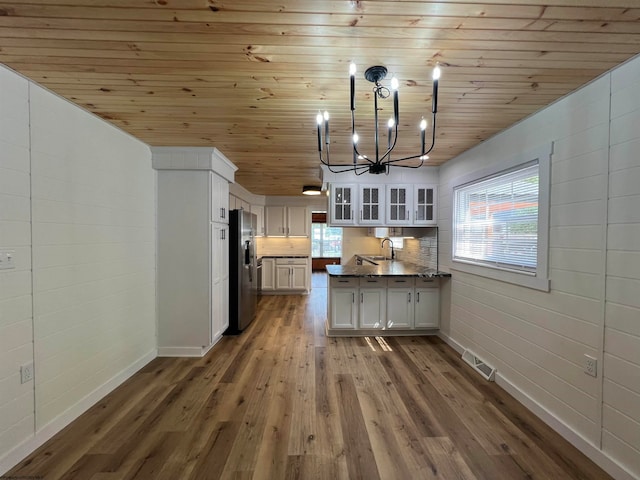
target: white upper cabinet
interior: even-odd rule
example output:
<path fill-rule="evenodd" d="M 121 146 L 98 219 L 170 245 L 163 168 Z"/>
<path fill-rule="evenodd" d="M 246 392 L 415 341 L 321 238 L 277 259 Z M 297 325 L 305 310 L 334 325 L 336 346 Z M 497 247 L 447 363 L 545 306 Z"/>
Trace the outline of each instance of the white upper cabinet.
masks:
<path fill-rule="evenodd" d="M 212 212 L 211 221 L 224 223 L 229 224 L 229 202 L 230 198 L 229 193 L 229 185 L 228 181 L 215 173 L 211 172 L 210 174 L 211 190 Z"/>
<path fill-rule="evenodd" d="M 414 214 L 413 221 L 414 225 L 436 225 L 437 223 L 435 208 L 436 204 L 435 200 L 437 192 L 435 186 L 421 185 L 415 185 L 413 198 L 414 202 Z"/>
<path fill-rule="evenodd" d="M 411 216 L 413 204 L 412 203 L 413 191 L 411 186 L 391 185 L 386 185 L 386 225 L 411 225 L 412 220 Z"/>
<path fill-rule="evenodd" d="M 335 184 L 331 186 L 330 209 L 330 225 L 356 225 L 356 218 L 354 214 L 356 209 L 356 184 Z"/>
<path fill-rule="evenodd" d="M 254 236 L 265 236 L 264 210 L 264 206 L 260 205 L 251 205 L 250 209 L 251 213 L 255 214 L 257 218 L 257 223 L 256 232 L 254 232 Z"/>
<path fill-rule="evenodd" d="M 384 225 L 384 208 L 385 204 L 384 200 L 385 194 L 385 189 L 384 185 L 361 185 L 359 191 L 359 197 L 360 201 L 359 208 L 359 224 L 364 225 Z"/>
<path fill-rule="evenodd" d="M 266 236 L 285 237 L 308 237 L 310 228 L 310 217 L 306 206 L 267 206 L 265 209 Z"/>
<path fill-rule="evenodd" d="M 306 206 L 289 206 L 287 209 L 287 220 L 288 236 L 309 237 L 309 232 L 310 216 Z"/>
<path fill-rule="evenodd" d="M 278 236 L 283 237 L 287 235 L 286 228 L 286 207 L 282 206 L 267 206 L 265 209 L 266 236 Z"/>

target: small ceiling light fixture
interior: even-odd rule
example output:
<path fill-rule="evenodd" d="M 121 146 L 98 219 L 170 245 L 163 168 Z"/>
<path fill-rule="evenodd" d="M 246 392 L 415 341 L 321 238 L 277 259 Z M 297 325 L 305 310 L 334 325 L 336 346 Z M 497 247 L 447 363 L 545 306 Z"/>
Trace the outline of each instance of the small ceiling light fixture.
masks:
<path fill-rule="evenodd" d="M 302 193 L 305 195 L 320 195 L 321 193 L 321 188 L 320 186 L 306 185 L 304 187 L 303 185 Z"/>
<path fill-rule="evenodd" d="M 390 83 L 391 90 L 380 83 L 386 76 L 387 68 L 383 66 L 372 66 L 366 70 L 364 76 L 368 81 L 373 83 L 375 156 L 372 157 L 360 152 L 358 147 L 359 137 L 356 131 L 355 122 L 355 82 L 356 64 L 350 63 L 350 100 L 353 154 L 353 161 L 351 166 L 340 164 L 331 164 L 329 152 L 330 141 L 329 130 L 329 115 L 327 111 L 317 114 L 317 130 L 319 158 L 322 164 L 326 165 L 331 172 L 338 173 L 353 171 L 357 176 L 367 172 L 374 174 L 389 173 L 389 167 L 394 166 L 406 168 L 418 168 L 422 166 L 435 145 L 436 117 L 437 112 L 438 84 L 440 76 L 440 68 L 436 65 L 432 74 L 433 83 L 432 106 L 431 145 L 426 149 L 426 136 L 427 122 L 423 117 L 419 125 L 421 145 L 420 153 L 396 159 L 391 159 L 391 153 L 396 146 L 398 134 L 399 116 L 399 97 L 398 92 L 399 84 L 398 79 L 394 76 Z M 385 151 L 381 153 L 379 143 L 378 108 L 378 100 L 388 98 L 393 92 L 393 115 L 387 122 L 387 145 Z M 419 163 L 411 165 L 397 163 L 417 159 Z"/>

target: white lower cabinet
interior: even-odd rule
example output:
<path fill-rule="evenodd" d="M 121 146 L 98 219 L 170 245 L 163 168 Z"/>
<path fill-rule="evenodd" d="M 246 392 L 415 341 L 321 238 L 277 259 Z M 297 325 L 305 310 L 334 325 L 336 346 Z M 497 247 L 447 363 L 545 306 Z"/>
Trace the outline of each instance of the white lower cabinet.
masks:
<path fill-rule="evenodd" d="M 330 284 L 328 300 L 329 329 L 342 330 L 353 330 L 355 335 L 360 330 L 396 330 L 400 331 L 413 330 L 431 330 L 439 327 L 439 280 L 409 277 L 390 278 L 380 277 L 330 277 Z"/>
<path fill-rule="evenodd" d="M 275 290 L 275 258 L 262 258 L 261 285 L 261 289 L 264 291 L 268 291 Z"/>
<path fill-rule="evenodd" d="M 360 302 L 359 309 L 359 328 L 366 329 L 375 329 L 384 328 L 386 321 L 386 304 L 387 298 L 386 287 L 387 283 L 386 278 L 380 277 L 376 278 L 361 278 L 359 284 L 359 298 Z"/>
<path fill-rule="evenodd" d="M 262 258 L 262 292 L 292 292 L 309 291 L 309 261 L 308 257 L 278 257 L 274 258 Z"/>
<path fill-rule="evenodd" d="M 420 278 L 416 279 L 415 296 L 415 321 L 414 326 L 416 329 L 421 328 L 439 328 L 439 300 L 440 294 L 439 287 L 439 283 L 437 279 L 428 279 Z"/>
<path fill-rule="evenodd" d="M 330 290 L 328 310 L 331 318 L 330 328 L 339 329 L 356 329 L 358 320 L 358 300 L 359 296 L 357 279 L 351 278 L 332 278 L 330 281 Z"/>
<path fill-rule="evenodd" d="M 387 328 L 392 329 L 410 329 L 414 327 L 414 286 L 413 278 L 404 278 L 400 279 L 389 279 L 389 287 L 387 291 Z"/>

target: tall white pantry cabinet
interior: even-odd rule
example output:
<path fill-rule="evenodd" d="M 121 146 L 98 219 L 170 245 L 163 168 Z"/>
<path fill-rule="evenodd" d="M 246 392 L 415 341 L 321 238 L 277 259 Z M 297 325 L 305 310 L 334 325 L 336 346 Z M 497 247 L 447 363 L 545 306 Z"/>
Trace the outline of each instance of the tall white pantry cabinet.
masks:
<path fill-rule="evenodd" d="M 217 148 L 201 147 L 152 147 L 152 163 L 157 172 L 157 300 L 158 322 L 158 355 L 163 356 L 202 356 L 220 339 L 229 322 L 229 183 L 234 182 L 235 166 Z"/>

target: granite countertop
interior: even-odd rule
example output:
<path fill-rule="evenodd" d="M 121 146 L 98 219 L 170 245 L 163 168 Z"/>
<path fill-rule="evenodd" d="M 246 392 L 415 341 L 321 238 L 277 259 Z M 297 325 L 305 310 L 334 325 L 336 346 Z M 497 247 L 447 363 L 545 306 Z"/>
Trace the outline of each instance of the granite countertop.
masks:
<path fill-rule="evenodd" d="M 376 260 L 377 265 L 370 264 L 366 265 L 327 265 L 326 270 L 330 276 L 366 277 L 383 276 L 400 276 L 423 277 L 451 277 L 450 273 L 438 271 L 434 269 L 406 262 L 398 261 L 380 260 Z"/>
<path fill-rule="evenodd" d="M 258 258 L 307 258 L 310 256 L 308 255 L 263 255 Z"/>

